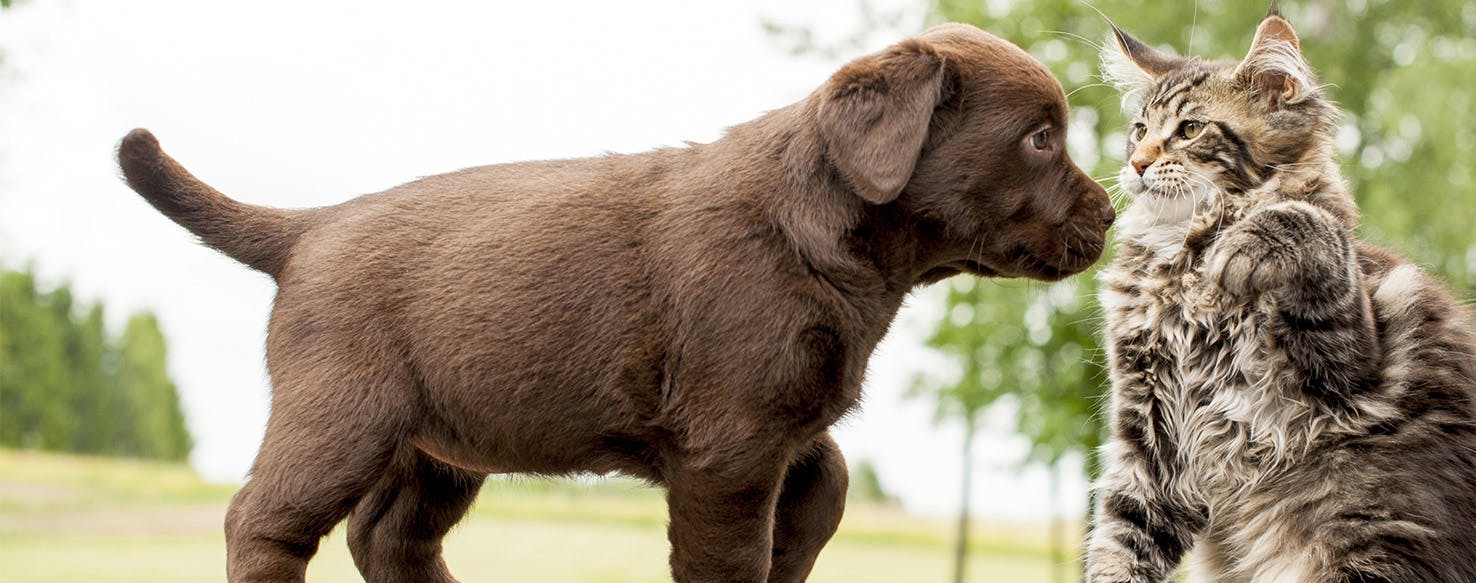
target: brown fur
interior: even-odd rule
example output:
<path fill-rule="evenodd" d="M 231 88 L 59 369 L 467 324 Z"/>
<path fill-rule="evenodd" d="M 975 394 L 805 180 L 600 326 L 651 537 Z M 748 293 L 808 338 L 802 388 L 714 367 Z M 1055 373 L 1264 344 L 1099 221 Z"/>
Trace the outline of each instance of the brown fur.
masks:
<path fill-rule="evenodd" d="M 668 489 L 672 573 L 678 581 L 802 581 L 841 517 L 846 479 L 844 461 L 824 430 L 857 404 L 866 361 L 910 289 L 960 273 L 1056 279 L 1079 271 L 1097 259 L 1112 212 L 1104 192 L 1064 154 L 1066 102 L 1058 83 L 1026 52 L 969 26 L 947 25 L 846 65 L 809 98 L 736 127 L 715 143 L 636 154 L 482 167 L 436 176 L 330 207 L 300 211 L 268 210 L 233 202 L 186 173 L 141 129 L 124 138 L 119 157 L 129 183 L 156 207 L 218 249 L 275 277 L 279 285 L 266 351 L 273 385 L 272 413 L 260 453 L 226 520 L 231 581 L 299 580 L 321 537 L 350 512 L 349 545 L 366 580 L 452 580 L 440 556 L 440 539 L 469 507 L 486 473 L 622 472 Z M 1053 128 L 1046 151 L 1033 150 L 1029 136 L 1044 126 Z"/>

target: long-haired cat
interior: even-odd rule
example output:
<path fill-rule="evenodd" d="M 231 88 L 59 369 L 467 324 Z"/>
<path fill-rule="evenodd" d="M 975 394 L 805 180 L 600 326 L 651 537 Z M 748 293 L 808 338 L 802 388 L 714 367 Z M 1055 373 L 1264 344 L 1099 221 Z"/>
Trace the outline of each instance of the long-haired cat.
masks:
<path fill-rule="evenodd" d="M 1273 9 L 1259 25 L 1249 54 L 1240 62 L 1182 58 L 1158 51 L 1116 29 L 1105 55 L 1107 74 L 1125 91 L 1125 104 L 1134 112 L 1120 184 L 1134 199 L 1119 221 L 1119 249 L 1101 287 L 1112 382 L 1112 441 L 1103 448 L 1107 469 L 1096 486 L 1099 503 L 1086 554 L 1088 582 L 1164 582 L 1191 548 L 1201 580 L 1232 582 L 1476 582 L 1476 349 L 1470 317 L 1439 281 L 1392 253 L 1357 240 L 1358 210 L 1333 158 L 1337 110 L 1316 83 L 1290 24 Z"/>

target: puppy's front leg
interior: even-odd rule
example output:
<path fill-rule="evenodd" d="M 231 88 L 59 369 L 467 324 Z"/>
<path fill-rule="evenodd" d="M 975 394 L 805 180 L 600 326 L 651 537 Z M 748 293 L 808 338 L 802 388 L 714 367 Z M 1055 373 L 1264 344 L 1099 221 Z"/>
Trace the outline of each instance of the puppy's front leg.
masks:
<path fill-rule="evenodd" d="M 828 434 L 820 434 L 788 469 L 776 509 L 771 570 L 768 581 L 772 583 L 802 582 L 807 578 L 821 550 L 835 532 L 843 514 L 849 475 L 839 448 Z"/>
<path fill-rule="evenodd" d="M 789 456 L 780 451 L 764 452 L 757 448 L 734 446 L 732 459 L 714 458 L 713 454 L 697 456 L 667 478 L 667 495 L 670 519 L 668 534 L 672 546 L 671 563 L 673 578 L 677 583 L 761 583 L 767 580 L 770 567 L 775 506 Z"/>

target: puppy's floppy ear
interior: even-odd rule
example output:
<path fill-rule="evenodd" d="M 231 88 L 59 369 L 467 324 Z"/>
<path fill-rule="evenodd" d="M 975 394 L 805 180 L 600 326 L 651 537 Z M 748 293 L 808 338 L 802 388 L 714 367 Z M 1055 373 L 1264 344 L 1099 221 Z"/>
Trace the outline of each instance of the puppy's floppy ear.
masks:
<path fill-rule="evenodd" d="M 1258 27 L 1251 47 L 1247 55 L 1237 67 L 1234 74 L 1235 78 L 1256 93 L 1268 104 L 1276 105 L 1297 103 L 1319 92 L 1312 71 L 1300 52 L 1298 37 L 1288 21 L 1283 18 L 1274 3 Z"/>
<path fill-rule="evenodd" d="M 847 183 L 860 197 L 873 204 L 884 204 L 896 199 L 910 179 L 918 160 L 936 107 L 941 99 L 948 65 L 945 58 L 925 42 L 913 39 L 851 62 L 834 74 L 822 90 L 818 116 L 819 131 L 825 143 L 827 156 Z"/>

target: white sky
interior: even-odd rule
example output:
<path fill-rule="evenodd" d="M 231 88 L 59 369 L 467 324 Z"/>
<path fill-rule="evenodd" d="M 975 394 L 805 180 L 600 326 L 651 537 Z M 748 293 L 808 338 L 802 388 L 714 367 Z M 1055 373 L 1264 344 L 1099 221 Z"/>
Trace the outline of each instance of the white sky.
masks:
<path fill-rule="evenodd" d="M 120 182 L 112 155 L 116 141 L 132 127 L 149 127 L 172 155 L 213 186 L 246 202 L 285 207 L 319 206 L 461 167 L 519 160 L 588 156 L 715 139 L 727 127 L 799 99 L 821 83 L 841 62 L 789 54 L 761 30 L 762 18 L 816 26 L 822 41 L 847 36 L 859 26 L 855 0 L 690 2 L 677 0 L 524 2 L 448 2 L 116 0 L 29 0 L 0 16 L 0 263 L 14 267 L 32 263 L 48 282 L 73 281 L 80 298 L 105 300 L 115 327 L 132 310 L 149 309 L 159 314 L 170 345 L 170 370 L 180 389 L 196 446 L 190 462 L 210 480 L 239 481 L 255 452 L 268 414 L 268 386 L 263 361 L 264 330 L 273 288 L 270 279 L 196 244 L 186 232 L 158 214 Z M 933 426 L 930 404 L 902 399 L 912 373 L 931 361 L 920 343 L 940 309 L 938 294 L 925 292 L 913 298 L 871 364 L 863 410 L 834 430 L 849 459 L 876 462 L 885 487 L 916 512 L 943 513 L 956 508 L 961 431 L 954 425 Z M 985 517 L 1041 519 L 1050 508 L 1045 468 L 1016 469 L 1027 444 L 1006 431 L 1010 413 L 1000 410 L 976 442 L 975 508 Z M 907 8 L 901 29 L 874 34 L 867 51 L 898 40 L 922 27 L 921 1 L 891 0 L 874 4 Z M 1085 485 L 1072 462 L 1061 495 L 1065 511 L 1080 516 Z"/>

